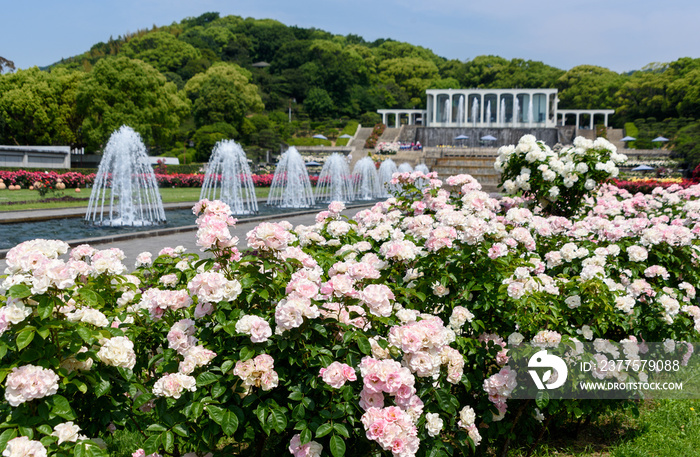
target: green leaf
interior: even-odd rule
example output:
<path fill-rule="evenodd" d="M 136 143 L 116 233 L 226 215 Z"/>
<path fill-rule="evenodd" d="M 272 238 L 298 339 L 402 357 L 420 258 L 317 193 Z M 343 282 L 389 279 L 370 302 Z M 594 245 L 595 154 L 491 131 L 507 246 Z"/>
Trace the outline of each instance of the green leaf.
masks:
<path fill-rule="evenodd" d="M 39 334 L 43 339 L 47 339 L 47 338 L 50 334 L 50 329 L 47 327 L 45 326 L 38 329 L 37 330 L 37 334 Z"/>
<path fill-rule="evenodd" d="M 90 442 L 86 443 L 86 457 L 108 457 L 106 450 L 101 449 L 96 443 Z"/>
<path fill-rule="evenodd" d="M 222 429 L 226 435 L 232 435 L 236 432 L 239 423 L 236 415 L 230 411 L 225 411 L 223 417 L 221 425 Z"/>
<path fill-rule="evenodd" d="M 340 437 L 336 435 L 333 435 L 330 440 L 330 448 L 331 452 L 334 457 L 342 457 L 345 455 L 346 447 L 344 440 Z"/>
<path fill-rule="evenodd" d="M 80 288 L 78 292 L 79 296 L 80 296 L 84 303 L 93 308 L 99 307 L 100 298 L 98 294 L 92 290 L 84 288 Z"/>
<path fill-rule="evenodd" d="M 78 334 L 86 343 L 91 344 L 94 340 L 93 336 L 92 331 L 84 327 L 80 326 L 75 330 Z"/>
<path fill-rule="evenodd" d="M 161 441 L 160 435 L 153 435 L 146 440 L 143 445 L 143 448 L 146 454 L 147 455 L 152 454 L 158 452 L 160 447 Z"/>
<path fill-rule="evenodd" d="M 226 360 L 226 361 L 222 363 L 221 368 L 222 373 L 226 374 L 227 373 L 232 369 L 235 363 L 233 360 Z"/>
<path fill-rule="evenodd" d="M 181 424 L 176 424 L 172 429 L 174 433 L 178 434 L 180 436 L 185 437 L 189 436 L 189 433 L 187 429 Z"/>
<path fill-rule="evenodd" d="M 152 399 L 156 397 L 152 394 L 148 393 L 144 393 L 140 394 L 134 399 L 133 404 L 133 408 L 135 409 L 139 408 L 150 401 Z"/>
<path fill-rule="evenodd" d="M 450 414 L 454 415 L 457 412 L 452 401 L 452 395 L 447 392 L 440 390 L 435 390 L 435 396 L 441 409 Z"/>
<path fill-rule="evenodd" d="M 160 424 L 152 424 L 148 426 L 146 430 L 150 432 L 158 432 L 158 433 L 166 431 L 167 429 L 166 427 Z"/>
<path fill-rule="evenodd" d="M 171 453 L 173 453 L 172 452 L 174 448 L 174 436 L 172 432 L 170 431 L 166 431 L 161 434 L 161 441 L 166 452 Z"/>
<path fill-rule="evenodd" d="M 39 432 L 45 435 L 51 435 L 53 431 L 53 429 L 47 424 L 42 424 L 36 428 Z"/>
<path fill-rule="evenodd" d="M 345 437 L 345 438 L 349 438 L 350 437 L 349 432 L 344 424 L 339 423 L 335 423 L 333 426 L 334 430 L 339 434 Z"/>
<path fill-rule="evenodd" d="M 544 410 L 544 408 L 548 405 L 549 401 L 549 396 L 547 392 L 545 391 L 539 391 L 536 396 L 536 397 L 535 401 L 537 406 L 540 410 Z"/>
<path fill-rule="evenodd" d="M 25 329 L 18 333 L 16 337 L 16 341 L 17 349 L 20 350 L 24 348 L 29 345 L 32 341 L 34 337 L 35 333 L 35 329 L 32 327 L 25 327 Z"/>
<path fill-rule="evenodd" d="M 203 372 L 197 377 L 196 382 L 198 387 L 205 386 L 214 383 L 220 379 L 220 376 L 210 372 Z"/>
<path fill-rule="evenodd" d="M 8 441 L 16 437 L 18 432 L 14 429 L 7 429 L 1 434 L 0 435 L 0 449 L 5 449 Z"/>
<path fill-rule="evenodd" d="M 371 346 L 369 341 L 366 337 L 362 336 L 361 336 L 357 338 L 358 349 L 359 348 L 361 352 L 367 355 L 371 355 Z"/>
<path fill-rule="evenodd" d="M 98 398 L 108 393 L 111 387 L 111 385 L 109 381 L 105 379 L 103 379 L 95 386 L 94 390 L 95 394 Z"/>
<path fill-rule="evenodd" d="M 286 429 L 287 425 L 287 419 L 285 413 L 278 409 L 272 409 L 269 419 L 270 424 L 276 432 L 281 433 Z"/>
<path fill-rule="evenodd" d="M 240 360 L 243 361 L 249 360 L 255 356 L 255 350 L 252 348 L 248 346 L 243 346 L 240 350 L 239 352 Z"/>
<path fill-rule="evenodd" d="M 294 401 L 301 401 L 303 397 L 303 394 L 299 391 L 294 391 L 287 397 L 290 399 Z"/>
<path fill-rule="evenodd" d="M 8 297 L 20 299 L 28 297 L 32 295 L 31 291 L 29 287 L 23 284 L 18 284 L 9 288 L 7 295 Z"/>
<path fill-rule="evenodd" d="M 332 431 L 333 427 L 331 423 L 324 423 L 318 427 L 315 434 L 316 438 L 320 438 L 326 435 Z"/>
<path fill-rule="evenodd" d="M 310 429 L 306 428 L 307 429 L 302 430 L 300 434 L 300 444 L 302 445 L 307 443 L 311 441 L 313 437 L 312 433 Z"/>
<path fill-rule="evenodd" d="M 217 406 L 211 405 L 207 405 L 207 407 L 206 408 L 209 414 L 213 421 L 220 425 L 222 424 L 225 410 L 224 409 Z"/>
<path fill-rule="evenodd" d="M 49 402 L 51 406 L 51 412 L 56 415 L 61 417 L 67 420 L 72 420 L 76 419 L 75 413 L 72 409 L 67 399 L 60 395 L 54 395 L 49 398 Z"/>
<path fill-rule="evenodd" d="M 51 314 L 53 310 L 53 300 L 50 298 L 45 296 L 40 299 L 37 308 L 37 312 L 40 318 L 44 319 L 48 318 Z"/>

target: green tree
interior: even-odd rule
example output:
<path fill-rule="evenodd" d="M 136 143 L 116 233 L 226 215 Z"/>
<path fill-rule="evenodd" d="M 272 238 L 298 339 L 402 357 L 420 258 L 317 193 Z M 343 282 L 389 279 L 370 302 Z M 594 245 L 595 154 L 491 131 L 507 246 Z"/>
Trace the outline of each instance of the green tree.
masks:
<path fill-rule="evenodd" d="M 196 59 L 201 57 L 201 53 L 190 44 L 180 40 L 170 33 L 161 31 L 155 31 L 129 40 L 123 47 L 123 54 L 130 58 L 139 59 L 149 63 L 161 72 L 172 71 L 176 71 L 185 65 L 190 60 Z"/>
<path fill-rule="evenodd" d="M 333 101 L 325 89 L 314 87 L 309 92 L 304 102 L 304 107 L 311 117 L 313 119 L 317 120 L 331 116 L 335 109 Z"/>
<path fill-rule="evenodd" d="M 5 70 L 10 71 L 10 72 L 15 70 L 15 67 L 14 62 L 7 59 L 1 56 L 0 57 L 0 74 L 4 72 Z"/>
<path fill-rule="evenodd" d="M 204 125 L 222 122 L 230 124 L 239 130 L 246 115 L 264 110 L 264 106 L 260 97 L 257 86 L 249 82 L 251 73 L 235 64 L 220 62 L 211 66 L 206 72 L 195 75 L 185 86 L 185 92 L 194 101 L 193 112 L 196 125 L 200 127 Z"/>
<path fill-rule="evenodd" d="M 57 71 L 53 73 L 43 72 L 36 67 L 25 70 L 19 70 L 15 73 L 0 75 L 0 116 L 2 120 L 0 134 L 1 142 L 28 145 L 48 145 L 75 144 L 77 129 L 80 123 L 80 118 L 75 110 L 75 98 L 76 88 L 83 76 L 82 72 Z"/>
<path fill-rule="evenodd" d="M 425 97 L 425 91 L 438 76 L 438 67 L 431 60 L 427 60 L 419 57 L 401 57 L 383 61 L 379 66 L 379 78 L 385 83 L 394 83 L 403 88 L 406 92 L 409 98 L 409 104 L 415 106 L 423 104 Z"/>
<path fill-rule="evenodd" d="M 615 108 L 615 94 L 619 89 L 624 81 L 623 77 L 617 73 L 602 67 L 587 65 L 582 65 L 574 67 L 562 75 L 557 81 L 556 86 L 559 90 L 560 108 L 569 108 L 586 109 L 595 108 Z"/>
<path fill-rule="evenodd" d="M 224 139 L 235 139 L 239 136 L 237 130 L 232 126 L 224 122 L 219 122 L 214 124 L 208 125 L 201 127 L 194 133 L 193 137 L 196 153 L 196 160 L 200 162 L 207 162 L 216 143 Z"/>
<path fill-rule="evenodd" d="M 168 145 L 176 133 L 182 118 L 190 113 L 190 104 L 183 92 L 177 90 L 176 86 L 150 65 L 140 60 L 133 60 L 126 57 L 104 58 L 97 63 L 78 89 L 76 98 L 78 110 L 85 118 L 82 124 L 83 135 L 88 149 L 97 150 L 106 142 L 113 131 L 123 125 L 129 125 L 140 133 L 147 145 L 163 147 Z"/>

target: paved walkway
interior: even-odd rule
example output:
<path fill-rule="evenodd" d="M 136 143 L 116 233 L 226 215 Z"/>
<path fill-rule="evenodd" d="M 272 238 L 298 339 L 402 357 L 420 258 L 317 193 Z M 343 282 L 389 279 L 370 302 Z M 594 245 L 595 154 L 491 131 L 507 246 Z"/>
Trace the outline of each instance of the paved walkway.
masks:
<path fill-rule="evenodd" d="M 126 234 L 79 240 L 66 240 L 72 247 L 82 244 L 88 244 L 99 249 L 104 249 L 115 247 L 122 249 L 127 257 L 125 263 L 129 268 L 133 267 L 137 255 L 145 251 L 151 252 L 155 256 L 163 247 L 174 247 L 181 245 L 186 248 L 188 252 L 202 253 L 196 243 L 196 225 L 141 232 L 134 232 Z M 315 209 L 280 215 L 263 216 L 240 221 L 231 231 L 232 235 L 238 237 L 242 246 L 245 246 L 245 240 L 246 234 L 262 221 L 287 220 L 293 225 L 312 225 L 319 210 Z M 36 220 L 43 220 L 52 218 L 56 211 L 63 212 L 63 217 L 78 217 L 83 216 L 86 208 L 68 208 L 61 210 L 42 210 L 20 211 L 16 213 L 32 213 Z M 358 204 L 346 209 L 342 214 L 351 217 L 362 209 L 369 208 L 373 204 Z M 195 203 L 195 202 L 178 204 L 190 209 Z M 0 259 L 4 259 L 7 250 L 0 250 Z M 80 210 L 79 216 L 65 216 L 70 213 L 75 214 Z M 0 271 L 5 270 L 1 266 Z"/>

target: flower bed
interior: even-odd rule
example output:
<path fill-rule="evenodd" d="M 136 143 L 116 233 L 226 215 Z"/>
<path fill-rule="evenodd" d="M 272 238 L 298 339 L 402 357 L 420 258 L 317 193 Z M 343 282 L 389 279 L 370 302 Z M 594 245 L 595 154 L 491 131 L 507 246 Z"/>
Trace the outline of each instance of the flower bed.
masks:
<path fill-rule="evenodd" d="M 37 181 L 44 182 L 53 187 L 58 179 L 61 179 L 67 188 L 82 187 L 88 187 L 92 185 L 96 174 L 83 175 L 75 172 L 71 172 L 59 174 L 55 172 L 33 172 L 21 170 L 23 171 L 0 171 L 0 179 L 3 179 L 6 185 L 20 185 L 25 189 Z M 204 174 L 184 174 L 180 173 L 168 174 L 162 174 L 156 173 L 156 179 L 159 187 L 171 187 L 175 188 L 186 187 L 201 187 L 204 179 Z M 253 184 L 257 187 L 270 187 L 273 178 L 273 174 L 263 174 L 261 175 L 252 175 Z M 311 180 L 314 185 L 318 177 L 311 176 Z"/>
<path fill-rule="evenodd" d="M 634 178 L 630 179 L 622 180 L 615 179 L 611 182 L 617 187 L 626 190 L 633 194 L 639 192 L 647 194 L 652 192 L 658 187 L 665 189 L 674 186 L 679 186 L 683 188 L 687 188 L 695 184 L 692 180 L 680 178 L 651 178 L 647 179 L 641 178 Z"/>
<path fill-rule="evenodd" d="M 658 189 L 649 195 L 635 195 L 607 184 L 599 188 L 594 198 L 586 194 L 573 217 L 542 216 L 541 208 L 524 208 L 518 199 L 494 200 L 467 174 L 445 179 L 453 192 L 445 191 L 435 174 L 396 173 L 392 182 L 401 192 L 348 220 L 340 215 L 344 205 L 335 201 L 309 226 L 264 222 L 249 232 L 241 246 L 228 230 L 236 223 L 225 203 L 204 201 L 197 204 L 197 244 L 213 258 L 203 260 L 178 248 L 140 254 L 135 271 L 128 275 L 120 249 L 97 250 L 85 245 L 72 249 L 66 261 L 58 259 L 69 247 L 60 241 L 33 240 L 19 245 L 7 254 L 8 274 L 0 288 L 9 300 L 0 312 L 5 399 L 0 446 L 46 448 L 50 454 L 103 455 L 94 442 L 113 428 L 139 433 L 143 454 L 164 453 L 175 455 L 238 454 L 243 448 L 251 455 L 374 455 L 471 455 L 474 449 L 497 448 L 541 436 L 548 425 L 599 414 L 616 402 L 512 400 L 514 378 L 507 350 L 524 341 L 570 344 L 599 337 L 636 346 L 636 341 L 693 341 L 700 330 L 700 314 L 695 294 L 699 281 L 700 187 Z"/>

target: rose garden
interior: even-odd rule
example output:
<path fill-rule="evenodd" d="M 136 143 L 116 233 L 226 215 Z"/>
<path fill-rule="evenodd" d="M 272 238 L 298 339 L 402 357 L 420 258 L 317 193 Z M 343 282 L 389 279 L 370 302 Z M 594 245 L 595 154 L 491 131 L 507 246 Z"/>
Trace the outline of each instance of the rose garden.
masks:
<path fill-rule="evenodd" d="M 536 443 L 546 430 L 594 418 L 631 401 L 511 399 L 517 378 L 508 363 L 510 350 L 527 341 L 541 346 L 612 341 L 638 352 L 645 342 L 663 342 L 685 348 L 700 332 L 700 309 L 696 303 L 700 241 L 700 185 L 675 185 L 636 195 L 609 183 L 626 158 L 605 140 L 576 140 L 571 148 L 555 152 L 528 134 L 516 145 L 501 148 L 495 167 L 501 170 L 505 197 L 492 199 L 470 175 L 443 177 L 418 172 L 394 174 L 394 195 L 349 219 L 339 215 L 345 205 L 336 201 L 317 215 L 315 225 L 293 227 L 288 222 L 262 222 L 241 241 L 229 234 L 236 222 L 225 203 L 203 200 L 192 209 L 198 217 L 197 243 L 207 258 L 174 247 L 140 255 L 131 272 L 120 249 L 97 250 L 85 244 L 72 249 L 63 241 L 35 240 L 22 243 L 8 252 L 0 291 L 5 297 L 0 313 L 0 377 L 3 394 L 0 446 L 4 456 L 45 455 L 88 457 L 107 455 L 103 444 L 120 439 L 132 446 L 127 454 L 174 456 L 236 455 L 355 456 L 391 455 L 407 456 L 505 455 L 513 445 Z"/>

